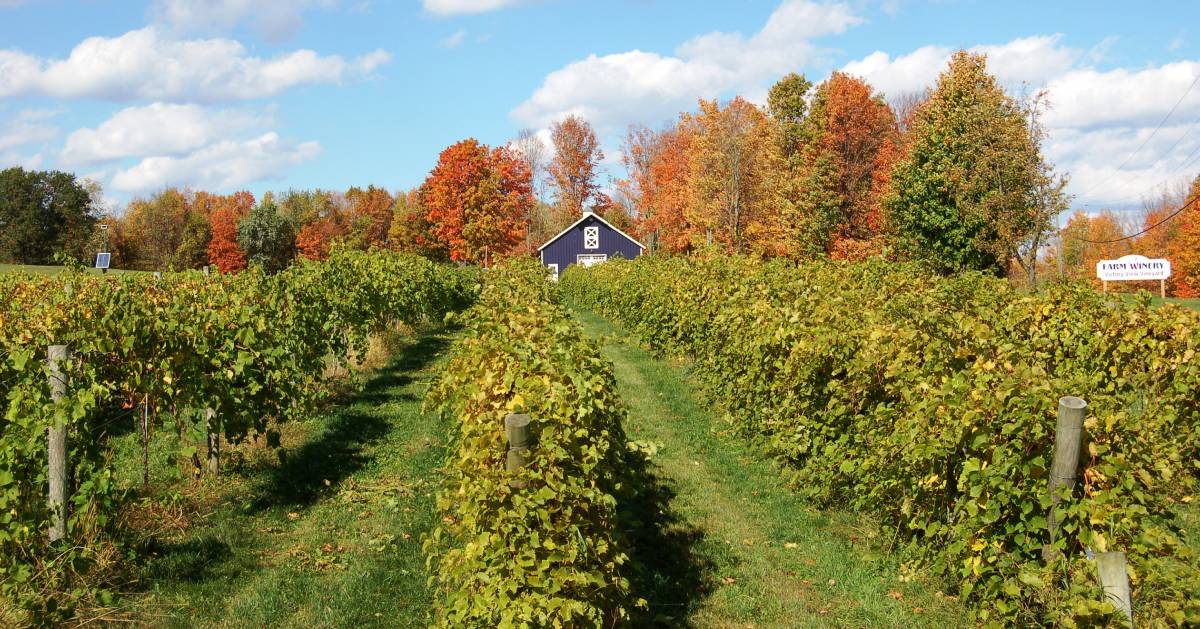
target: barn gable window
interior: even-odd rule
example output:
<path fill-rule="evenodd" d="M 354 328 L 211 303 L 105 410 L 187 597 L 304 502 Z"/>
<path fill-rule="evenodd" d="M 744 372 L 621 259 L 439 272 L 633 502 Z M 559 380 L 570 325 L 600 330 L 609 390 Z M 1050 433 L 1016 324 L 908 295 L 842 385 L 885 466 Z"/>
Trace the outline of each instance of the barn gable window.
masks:
<path fill-rule="evenodd" d="M 585 227 L 584 232 L 584 249 L 599 249 L 599 226 L 592 226 L 590 227 Z"/>

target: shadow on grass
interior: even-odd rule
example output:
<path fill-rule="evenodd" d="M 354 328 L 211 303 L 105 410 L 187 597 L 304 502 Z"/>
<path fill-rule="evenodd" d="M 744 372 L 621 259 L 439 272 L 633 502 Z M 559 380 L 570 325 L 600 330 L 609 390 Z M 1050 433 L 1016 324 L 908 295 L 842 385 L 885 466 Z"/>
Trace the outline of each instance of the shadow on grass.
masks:
<path fill-rule="evenodd" d="M 157 582 L 173 581 L 178 582 L 198 582 L 210 577 L 218 566 L 222 566 L 233 557 L 228 544 L 212 535 L 205 535 L 184 541 L 161 544 L 154 542 L 148 550 L 161 556 L 147 565 L 145 578 Z"/>
<path fill-rule="evenodd" d="M 387 392 L 412 382 L 414 376 L 434 360 L 450 344 L 444 330 L 436 329 L 421 333 L 392 363 L 374 373 L 361 393 L 351 396 L 328 415 L 324 425 L 313 432 L 306 444 L 294 451 L 277 467 L 259 472 L 250 509 L 220 509 L 198 530 L 186 539 L 177 542 L 145 541 L 138 550 L 147 560 L 142 580 L 143 587 L 155 583 L 212 583 L 231 580 L 230 573 L 254 569 L 258 562 L 236 554 L 226 540 L 237 539 L 240 530 L 254 525 L 250 519 L 254 514 L 274 507 L 295 508 L 311 505 L 340 481 L 359 470 L 373 458 L 364 451 L 368 445 L 377 442 L 395 428 L 386 418 L 360 412 L 362 407 L 411 398 L 410 394 L 392 395 Z"/>
<path fill-rule="evenodd" d="M 677 494 L 667 479 L 661 478 L 654 473 L 654 464 L 638 453 L 632 453 L 629 459 L 630 485 L 636 493 L 623 506 L 620 513 L 623 528 L 628 532 L 634 569 L 631 578 L 631 589 L 634 596 L 646 599 L 649 610 L 637 611 L 634 618 L 636 626 L 689 627 L 691 616 L 710 591 L 708 580 L 716 565 L 711 560 L 695 551 L 704 538 L 703 531 L 687 522 L 674 511 L 671 505 Z"/>
<path fill-rule="evenodd" d="M 335 485 L 368 465 L 374 457 L 364 452 L 366 447 L 379 441 L 395 427 L 382 416 L 355 411 L 360 407 L 398 401 L 398 396 L 387 392 L 411 383 L 415 373 L 423 369 L 448 347 L 449 337 L 435 332 L 426 332 L 401 351 L 400 357 L 369 380 L 361 392 L 351 397 L 341 409 L 335 411 L 322 432 L 299 449 L 288 452 L 280 466 L 274 468 L 254 505 L 255 512 L 279 506 L 296 507 L 310 506 Z M 413 399 L 405 393 L 404 399 Z"/>

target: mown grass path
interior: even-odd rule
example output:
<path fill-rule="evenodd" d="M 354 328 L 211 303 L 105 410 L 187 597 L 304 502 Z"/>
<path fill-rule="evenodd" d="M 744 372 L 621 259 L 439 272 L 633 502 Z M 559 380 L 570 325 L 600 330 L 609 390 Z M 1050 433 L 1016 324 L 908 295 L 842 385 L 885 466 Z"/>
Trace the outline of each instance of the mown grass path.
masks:
<path fill-rule="evenodd" d="M 363 390 L 326 415 L 298 427 L 305 439 L 278 464 L 231 471 L 222 481 L 231 487 L 201 524 L 161 546 L 143 572 L 143 594 L 132 617 L 155 627 L 426 627 L 430 600 L 419 539 L 435 522 L 436 469 L 444 458 L 444 428 L 435 417 L 421 414 L 421 404 L 436 361 L 450 343 L 445 333 L 432 332 L 419 335 L 391 364 L 371 374 Z"/>
<path fill-rule="evenodd" d="M 710 627 L 942 627 L 970 625 L 957 601 L 936 594 L 918 579 L 901 582 L 896 561 L 872 549 L 872 531 L 849 515 L 815 512 L 786 487 L 777 468 L 727 432 L 729 425 L 714 419 L 697 398 L 683 370 L 653 357 L 626 339 L 623 331 L 591 312 L 575 313 L 589 335 L 602 340 L 603 352 L 614 364 L 621 395 L 630 409 L 625 429 L 630 440 L 659 445 L 650 462 L 654 513 L 640 515 L 652 526 L 635 534 L 635 556 L 650 568 L 634 586 L 650 603 L 651 619 L 658 625 Z"/>

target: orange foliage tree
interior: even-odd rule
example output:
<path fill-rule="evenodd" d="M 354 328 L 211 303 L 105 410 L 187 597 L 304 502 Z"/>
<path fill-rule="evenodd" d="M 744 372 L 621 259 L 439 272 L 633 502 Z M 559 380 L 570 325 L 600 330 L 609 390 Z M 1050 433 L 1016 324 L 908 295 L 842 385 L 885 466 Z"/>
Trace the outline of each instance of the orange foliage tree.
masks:
<path fill-rule="evenodd" d="M 812 152 L 828 156 L 837 174 L 829 181 L 834 187 L 831 191 L 837 200 L 837 217 L 831 217 L 834 231 L 828 239 L 831 254 L 835 256 L 858 257 L 849 253 L 872 248 L 867 244 L 879 236 L 882 225 L 877 197 L 876 172 L 889 169 L 894 162 L 899 133 L 896 117 L 889 106 L 864 80 L 839 72 L 834 72 L 829 79 L 817 87 L 802 133 Z"/>
<path fill-rule="evenodd" d="M 690 250 L 693 228 L 685 217 L 689 196 L 691 171 L 690 150 L 693 133 L 691 124 L 685 118 L 673 127 L 657 132 L 644 127 L 630 129 L 625 140 L 623 158 L 629 177 L 618 181 L 616 186 L 629 198 L 635 212 L 634 231 L 652 251 L 663 250 L 678 253 Z"/>
<path fill-rule="evenodd" d="M 223 197 L 208 195 L 202 198 L 202 202 L 211 220 L 212 226 L 212 236 L 207 249 L 209 263 L 220 271 L 226 273 L 233 273 L 245 269 L 247 264 L 246 256 L 237 242 L 237 224 L 248 214 L 255 204 L 254 196 L 245 190 Z"/>
<path fill-rule="evenodd" d="M 1172 272 L 1171 285 L 1174 296 L 1189 298 L 1200 297 L 1200 177 L 1197 177 L 1192 183 L 1183 204 L 1187 206 L 1178 216 L 1156 229 L 1162 229 L 1174 223 L 1170 228 L 1174 233 L 1167 246 L 1167 253 L 1172 262 Z M 1176 211 L 1179 205 L 1170 209 Z M 1153 222 L 1167 218 L 1164 216 Z"/>
<path fill-rule="evenodd" d="M 556 202 L 551 217 L 551 229 L 555 232 L 566 227 L 578 219 L 590 200 L 594 200 L 598 190 L 596 176 L 599 163 L 604 157 L 592 126 L 585 120 L 574 115 L 570 115 L 561 121 L 553 124 L 549 130 L 555 153 L 548 169 L 551 184 L 556 194 Z"/>
<path fill-rule="evenodd" d="M 507 148 L 492 149 L 472 138 L 458 142 L 442 151 L 437 164 L 421 187 L 420 200 L 428 212 L 427 216 L 437 239 L 447 247 L 452 260 L 488 264 L 493 256 L 508 254 L 523 239 L 526 227 L 525 220 L 533 203 L 530 172 L 524 161 Z"/>
<path fill-rule="evenodd" d="M 393 219 L 393 198 L 385 189 L 370 185 L 366 189 L 351 187 L 345 194 L 345 201 L 349 204 L 352 217 L 351 239 L 355 248 L 368 249 L 374 246 L 382 247 L 386 246 L 390 227 Z"/>

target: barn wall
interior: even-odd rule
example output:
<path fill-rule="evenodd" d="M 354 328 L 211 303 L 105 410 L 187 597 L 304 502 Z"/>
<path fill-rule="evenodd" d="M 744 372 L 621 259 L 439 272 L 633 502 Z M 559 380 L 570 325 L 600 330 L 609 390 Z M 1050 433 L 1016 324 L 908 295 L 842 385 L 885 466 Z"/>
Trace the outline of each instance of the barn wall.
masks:
<path fill-rule="evenodd" d="M 542 260 L 544 264 L 558 264 L 560 274 L 576 261 L 576 256 L 580 254 L 607 254 L 611 260 L 619 254 L 626 259 L 633 259 L 641 253 L 641 249 L 637 245 L 593 216 L 582 221 L 571 230 L 542 250 Z M 584 228 L 590 226 L 599 226 L 600 248 L 595 250 L 584 250 Z"/>

